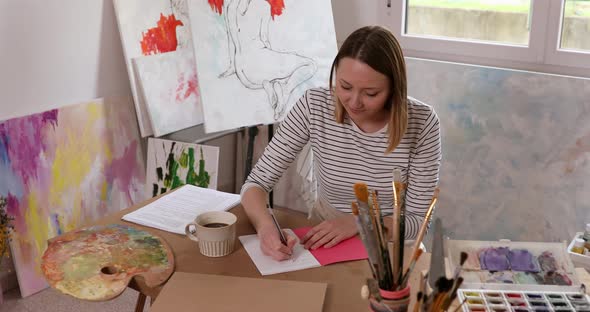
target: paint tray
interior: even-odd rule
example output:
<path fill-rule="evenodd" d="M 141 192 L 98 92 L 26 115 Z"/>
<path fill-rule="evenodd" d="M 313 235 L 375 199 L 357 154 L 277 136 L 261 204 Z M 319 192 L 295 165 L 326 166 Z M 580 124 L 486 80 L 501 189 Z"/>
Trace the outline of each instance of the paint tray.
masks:
<path fill-rule="evenodd" d="M 447 276 L 451 276 L 460 261 L 460 254 L 463 250 L 468 253 L 469 257 L 464 266 L 461 276 L 465 279 L 461 288 L 480 289 L 527 290 L 550 291 L 579 291 L 581 284 L 575 273 L 572 261 L 566 250 L 566 245 L 562 243 L 528 242 L 515 242 L 507 240 L 490 241 L 453 240 L 447 239 L 445 243 L 445 249 Z M 480 262 L 480 253 L 491 248 L 499 248 L 504 247 L 511 251 L 528 250 L 538 265 L 539 272 L 525 272 L 517 268 L 504 270 L 493 271 L 482 269 Z M 554 265 L 552 266 L 546 265 L 548 255 Z M 540 265 L 539 257 L 544 254 L 544 265 Z M 544 270 L 540 268 L 552 267 L 556 269 Z"/>
<path fill-rule="evenodd" d="M 588 255 L 584 255 L 572 252 L 571 251 L 572 248 L 574 244 L 574 240 L 577 238 L 582 238 L 584 232 L 580 232 L 576 234 L 576 236 L 572 240 L 567 248 L 567 251 L 575 265 L 579 267 L 582 267 L 590 271 L 590 256 Z"/>

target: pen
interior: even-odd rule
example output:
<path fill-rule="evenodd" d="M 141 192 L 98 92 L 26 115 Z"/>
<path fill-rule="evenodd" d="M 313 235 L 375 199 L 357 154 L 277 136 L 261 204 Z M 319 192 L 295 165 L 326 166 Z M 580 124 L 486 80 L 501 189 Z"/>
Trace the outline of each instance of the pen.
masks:
<path fill-rule="evenodd" d="M 267 206 L 267 210 L 268 210 L 275 225 L 279 233 L 281 242 L 283 244 L 286 246 L 288 246 L 287 240 L 278 223 L 272 209 L 268 203 Z"/>

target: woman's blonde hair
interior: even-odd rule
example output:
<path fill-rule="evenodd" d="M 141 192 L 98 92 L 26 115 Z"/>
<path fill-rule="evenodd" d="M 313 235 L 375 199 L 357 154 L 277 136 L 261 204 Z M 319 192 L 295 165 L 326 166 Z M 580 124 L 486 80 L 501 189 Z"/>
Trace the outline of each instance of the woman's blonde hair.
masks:
<path fill-rule="evenodd" d="M 340 60 L 345 57 L 353 58 L 366 64 L 376 71 L 388 77 L 390 81 L 390 95 L 386 102 L 385 108 L 391 113 L 388 123 L 388 147 L 385 153 L 390 153 L 397 147 L 406 131 L 408 121 L 406 68 L 402 50 L 394 35 L 388 30 L 379 26 L 367 26 L 354 31 L 343 43 L 332 65 L 329 84 L 331 92 L 334 93 L 333 84 L 334 74 Z M 338 123 L 343 123 L 346 115 L 345 109 L 336 96 L 333 96 L 336 104 L 335 118 Z"/>

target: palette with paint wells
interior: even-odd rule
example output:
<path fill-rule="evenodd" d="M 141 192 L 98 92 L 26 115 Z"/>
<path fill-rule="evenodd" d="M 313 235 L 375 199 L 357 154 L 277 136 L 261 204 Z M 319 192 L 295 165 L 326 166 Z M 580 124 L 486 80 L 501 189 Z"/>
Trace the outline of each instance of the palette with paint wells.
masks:
<path fill-rule="evenodd" d="M 466 301 L 462 307 L 464 312 L 564 312 L 590 312 L 590 299 L 587 295 L 577 292 L 566 292 L 552 291 L 542 292 L 516 291 L 460 289 L 458 293 L 459 302 Z"/>
<path fill-rule="evenodd" d="M 567 252 L 566 246 L 562 243 L 514 242 L 505 240 L 494 241 L 445 240 L 445 252 L 447 259 L 447 271 L 450 275 L 459 264 L 461 252 L 466 252 L 468 256 L 461 275 L 464 279 L 462 289 L 476 289 L 530 291 L 556 291 L 578 293 L 581 285 L 575 273 L 573 264 Z"/>

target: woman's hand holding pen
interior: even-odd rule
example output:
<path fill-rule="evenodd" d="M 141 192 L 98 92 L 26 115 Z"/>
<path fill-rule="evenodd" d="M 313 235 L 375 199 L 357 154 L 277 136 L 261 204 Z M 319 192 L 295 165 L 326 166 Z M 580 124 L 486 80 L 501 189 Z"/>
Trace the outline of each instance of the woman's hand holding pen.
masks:
<path fill-rule="evenodd" d="M 297 240 L 294 236 L 290 235 L 284 231 L 283 232 L 287 240 L 287 245 L 282 244 L 278 230 L 272 221 L 259 227 L 258 232 L 258 236 L 260 240 L 260 246 L 262 251 L 265 255 L 269 256 L 278 261 L 286 260 L 291 258 L 294 246 L 297 242 Z"/>
<path fill-rule="evenodd" d="M 305 249 L 316 249 L 322 246 L 329 248 L 334 246 L 340 242 L 357 234 L 358 232 L 356 224 L 353 216 L 349 215 L 325 221 L 314 227 L 302 238 L 301 242 L 304 246 Z"/>

